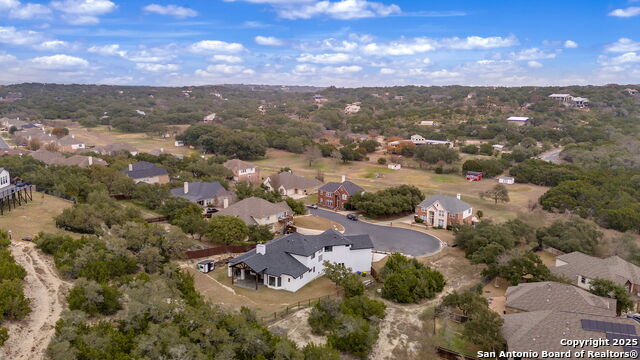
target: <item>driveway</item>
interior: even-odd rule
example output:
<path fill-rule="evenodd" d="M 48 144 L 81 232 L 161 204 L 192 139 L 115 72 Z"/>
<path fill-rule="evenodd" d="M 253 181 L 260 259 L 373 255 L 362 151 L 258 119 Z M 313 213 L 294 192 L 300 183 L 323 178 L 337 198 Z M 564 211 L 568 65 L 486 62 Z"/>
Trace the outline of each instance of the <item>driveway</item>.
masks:
<path fill-rule="evenodd" d="M 360 221 L 352 221 L 348 219 L 344 215 L 330 211 L 319 209 L 310 209 L 311 214 L 327 218 L 344 226 L 345 230 L 345 235 L 368 234 L 371 238 L 376 250 L 387 252 L 398 252 L 409 255 L 416 256 L 428 255 L 437 252 L 440 248 L 440 243 L 438 239 L 428 234 L 404 228 L 393 227 L 377 225 Z"/>

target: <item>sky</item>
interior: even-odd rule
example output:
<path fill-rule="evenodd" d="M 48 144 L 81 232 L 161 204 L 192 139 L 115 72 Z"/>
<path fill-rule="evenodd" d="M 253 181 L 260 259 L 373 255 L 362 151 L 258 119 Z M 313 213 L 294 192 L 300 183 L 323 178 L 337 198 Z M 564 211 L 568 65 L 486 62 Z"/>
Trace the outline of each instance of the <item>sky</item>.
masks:
<path fill-rule="evenodd" d="M 172 86 L 238 83 L 352 87 L 402 85 L 476 85 L 495 86 L 619 84 L 640 83 L 640 0 L 609 1 L 605 0 L 483 0 L 416 1 L 402 0 L 194 0 L 189 1 L 59 0 L 50 1 L 0 0 L 0 84 L 31 82 Z"/>

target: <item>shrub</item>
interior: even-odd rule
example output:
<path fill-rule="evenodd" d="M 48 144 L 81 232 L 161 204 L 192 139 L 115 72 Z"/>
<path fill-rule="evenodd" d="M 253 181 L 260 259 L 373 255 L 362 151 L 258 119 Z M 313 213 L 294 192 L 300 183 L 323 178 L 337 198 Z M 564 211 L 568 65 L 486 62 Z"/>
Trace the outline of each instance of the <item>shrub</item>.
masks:
<path fill-rule="evenodd" d="M 11 320 L 22 320 L 30 311 L 30 300 L 25 297 L 22 286 L 22 281 L 17 279 L 11 280 L 4 280 L 0 282 L 0 321 L 4 318 Z"/>
<path fill-rule="evenodd" d="M 443 276 L 440 272 L 433 270 L 417 261 L 414 257 L 410 259 L 400 254 L 396 253 L 390 256 L 380 273 L 384 280 L 384 284 L 382 290 L 382 297 L 400 303 L 410 303 L 417 302 L 426 298 L 433 298 L 438 292 L 442 291 L 446 282 Z"/>
<path fill-rule="evenodd" d="M 327 345 L 316 345 L 315 343 L 311 342 L 304 347 L 303 350 L 304 360 L 340 360 L 340 353 L 336 350 Z"/>
<path fill-rule="evenodd" d="M 3 327 L 1 328 L 0 329 L 0 347 L 2 347 L 9 337 L 8 330 L 8 329 Z"/>
<path fill-rule="evenodd" d="M 378 158 L 377 162 L 379 163 L 377 164 L 384 165 L 387 163 L 387 159 L 383 157 L 379 158 Z"/>
<path fill-rule="evenodd" d="M 70 310 L 80 310 L 85 312 L 90 315 L 94 316 L 98 314 L 107 315 L 115 314 L 121 307 L 119 301 L 121 295 L 117 288 L 104 284 L 98 284 L 97 282 L 83 279 L 79 279 L 76 283 L 74 287 L 70 292 L 67 299 Z"/>

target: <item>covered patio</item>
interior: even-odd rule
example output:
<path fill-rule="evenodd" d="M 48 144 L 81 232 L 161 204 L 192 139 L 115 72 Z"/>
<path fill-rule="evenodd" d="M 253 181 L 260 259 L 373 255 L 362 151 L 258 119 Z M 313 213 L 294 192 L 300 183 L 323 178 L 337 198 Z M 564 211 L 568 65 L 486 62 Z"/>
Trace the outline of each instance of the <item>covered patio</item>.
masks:
<path fill-rule="evenodd" d="M 256 272 L 243 262 L 242 262 L 229 266 L 229 270 L 231 279 L 231 285 L 235 285 L 241 287 L 254 290 L 258 290 L 259 286 L 264 286 L 264 279 L 262 274 Z"/>

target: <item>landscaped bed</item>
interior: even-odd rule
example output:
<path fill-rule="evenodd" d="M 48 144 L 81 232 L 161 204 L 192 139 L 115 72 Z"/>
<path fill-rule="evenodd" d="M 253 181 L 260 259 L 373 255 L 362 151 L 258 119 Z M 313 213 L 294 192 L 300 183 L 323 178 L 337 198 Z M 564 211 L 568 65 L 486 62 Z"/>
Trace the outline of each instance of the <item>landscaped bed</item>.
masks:
<path fill-rule="evenodd" d="M 323 230 L 333 229 L 340 232 L 344 232 L 345 230 L 343 226 L 335 222 L 325 218 L 318 216 L 310 215 L 308 216 L 302 216 L 294 218 L 294 225 L 302 228 L 314 230 Z"/>

